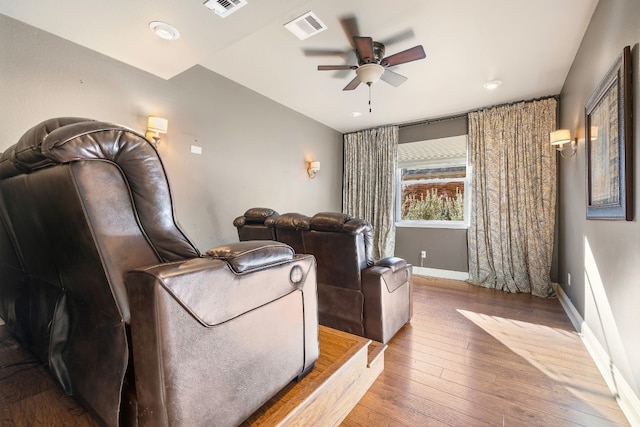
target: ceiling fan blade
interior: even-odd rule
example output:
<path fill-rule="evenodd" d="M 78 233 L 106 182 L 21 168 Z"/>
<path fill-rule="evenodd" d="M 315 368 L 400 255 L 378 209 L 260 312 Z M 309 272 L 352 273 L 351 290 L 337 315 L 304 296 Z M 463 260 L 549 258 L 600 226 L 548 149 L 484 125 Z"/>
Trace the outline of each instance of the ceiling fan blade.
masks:
<path fill-rule="evenodd" d="M 361 82 L 359 78 L 359 77 L 356 76 L 348 85 L 343 88 L 344 91 L 351 90 L 353 90 L 357 88 Z"/>
<path fill-rule="evenodd" d="M 355 16 L 351 15 L 349 16 L 345 16 L 340 19 L 340 23 L 344 32 L 352 47 L 355 49 L 354 36 L 359 36 L 359 32 L 357 20 Z"/>
<path fill-rule="evenodd" d="M 424 59 L 426 56 L 423 46 L 419 45 L 412 48 L 402 51 L 390 56 L 383 59 L 380 64 L 384 66 L 392 66 L 401 64 L 417 60 Z"/>
<path fill-rule="evenodd" d="M 399 86 L 407 80 L 408 78 L 393 71 L 389 69 L 385 69 L 384 73 L 382 74 L 381 79 L 382 80 L 391 85 L 395 87 Z"/>
<path fill-rule="evenodd" d="M 379 41 L 386 46 L 406 40 L 415 37 L 415 32 L 411 29 L 407 29 L 389 37 L 385 39 Z"/>
<path fill-rule="evenodd" d="M 355 44 L 356 50 L 358 56 L 362 61 L 362 63 L 370 63 L 375 62 L 374 55 L 373 45 L 373 41 L 371 37 L 364 37 L 354 36 L 353 39 Z"/>
<path fill-rule="evenodd" d="M 354 70 L 358 68 L 357 66 L 353 65 L 318 65 L 317 69 L 320 71 L 341 70 Z"/>
<path fill-rule="evenodd" d="M 342 80 L 350 76 L 352 76 L 352 70 L 338 70 L 334 72 L 332 75 L 332 77 L 336 79 L 342 79 Z"/>
<path fill-rule="evenodd" d="M 308 57 L 323 56 L 338 56 L 346 58 L 349 54 L 349 52 L 339 50 L 321 49 L 304 49 L 303 51 L 304 55 Z"/>

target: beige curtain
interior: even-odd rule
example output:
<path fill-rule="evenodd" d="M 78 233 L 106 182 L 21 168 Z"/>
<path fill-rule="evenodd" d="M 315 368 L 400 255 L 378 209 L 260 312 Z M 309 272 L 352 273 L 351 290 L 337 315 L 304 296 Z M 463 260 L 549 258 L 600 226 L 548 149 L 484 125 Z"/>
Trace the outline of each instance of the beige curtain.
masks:
<path fill-rule="evenodd" d="M 343 213 L 369 221 L 374 229 L 374 255 L 376 259 L 393 256 L 395 243 L 394 205 L 395 189 L 395 178 L 397 159 L 398 126 L 390 126 L 366 130 L 344 135 Z"/>
<path fill-rule="evenodd" d="M 472 208 L 468 235 L 470 283 L 511 292 L 522 292 L 544 297 L 553 295 L 550 278 L 553 247 L 556 195 L 556 168 L 555 151 L 549 144 L 549 133 L 556 128 L 557 101 L 552 98 L 493 108 L 469 114 L 469 150 L 471 173 Z"/>

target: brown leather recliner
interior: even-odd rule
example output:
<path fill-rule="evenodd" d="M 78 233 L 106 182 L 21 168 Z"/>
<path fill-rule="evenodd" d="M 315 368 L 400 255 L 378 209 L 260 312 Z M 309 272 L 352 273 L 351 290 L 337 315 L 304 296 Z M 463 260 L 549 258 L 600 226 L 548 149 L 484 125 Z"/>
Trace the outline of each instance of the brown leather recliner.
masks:
<path fill-rule="evenodd" d="M 311 256 L 295 255 L 289 246 L 276 242 L 244 242 L 213 248 L 202 257 L 175 222 L 168 182 L 156 150 L 140 134 L 116 125 L 74 117 L 48 120 L 29 130 L 18 142 L 0 155 L 0 314 L 10 332 L 48 366 L 66 392 L 77 397 L 107 425 L 189 426 L 194 425 L 238 425 L 292 380 L 309 372 L 318 356 L 318 340 L 315 260 Z"/>
<path fill-rule="evenodd" d="M 375 261 L 373 255 L 373 233 L 371 225 L 362 219 L 355 219 L 341 213 L 324 212 L 308 217 L 299 213 L 286 213 L 269 219 L 266 224 L 274 229 L 275 239 L 294 248 L 297 253 L 314 254 L 318 265 L 318 289 L 319 321 L 323 325 L 387 343 L 403 325 L 409 321 L 412 315 L 412 266 L 402 258 L 392 257 Z"/>
<path fill-rule="evenodd" d="M 319 320 L 321 324 L 376 340 L 380 342 L 387 343 L 403 325 L 410 321 L 412 314 L 412 266 L 402 258 L 392 257 L 376 261 L 373 257 L 373 233 L 371 225 L 362 219 L 355 219 L 346 214 L 329 212 L 315 214 L 310 220 L 308 229 L 302 231 L 306 253 L 314 255 L 318 265 L 318 292 Z"/>
<path fill-rule="evenodd" d="M 243 215 L 236 218 L 233 223 L 237 230 L 240 241 L 259 240 L 276 240 L 275 233 L 273 226 L 273 221 L 280 215 L 274 209 L 256 207 L 248 209 Z"/>

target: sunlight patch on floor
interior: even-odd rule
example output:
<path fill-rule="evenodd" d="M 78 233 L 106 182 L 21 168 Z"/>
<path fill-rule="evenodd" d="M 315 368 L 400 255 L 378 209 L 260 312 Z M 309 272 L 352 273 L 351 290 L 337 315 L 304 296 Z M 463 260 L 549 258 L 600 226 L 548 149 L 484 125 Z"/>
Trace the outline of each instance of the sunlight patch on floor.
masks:
<path fill-rule="evenodd" d="M 583 345 L 579 336 L 574 332 L 526 322 L 458 309 L 459 313 L 471 321 L 516 354 L 525 360 L 559 385 L 564 387 L 575 396 L 585 402 L 592 402 L 596 399 L 603 399 L 603 390 L 596 387 L 593 380 L 585 376 L 575 375 L 576 364 L 591 363 L 586 348 L 584 357 L 578 357 L 574 354 L 565 354 L 561 353 L 562 346 L 575 347 L 576 343 L 581 346 Z M 614 399 L 607 393 L 606 398 Z"/>

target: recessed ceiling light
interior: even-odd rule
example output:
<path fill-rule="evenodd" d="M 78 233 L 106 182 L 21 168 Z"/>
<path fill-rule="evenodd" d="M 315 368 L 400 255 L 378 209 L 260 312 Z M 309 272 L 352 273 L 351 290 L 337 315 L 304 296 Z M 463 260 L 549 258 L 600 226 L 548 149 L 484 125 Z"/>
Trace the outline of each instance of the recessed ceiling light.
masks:
<path fill-rule="evenodd" d="M 166 40 L 175 40 L 180 37 L 180 33 L 176 28 L 169 24 L 164 22 L 158 21 L 153 21 L 149 23 L 149 28 L 159 37 Z"/>
<path fill-rule="evenodd" d="M 492 81 L 487 82 L 482 86 L 486 89 L 489 90 L 493 90 L 495 89 L 503 83 L 499 80 L 494 80 Z"/>
<path fill-rule="evenodd" d="M 362 113 L 357 111 L 356 111 L 349 113 L 350 116 L 354 118 L 359 117 L 363 114 Z"/>

